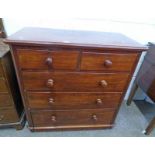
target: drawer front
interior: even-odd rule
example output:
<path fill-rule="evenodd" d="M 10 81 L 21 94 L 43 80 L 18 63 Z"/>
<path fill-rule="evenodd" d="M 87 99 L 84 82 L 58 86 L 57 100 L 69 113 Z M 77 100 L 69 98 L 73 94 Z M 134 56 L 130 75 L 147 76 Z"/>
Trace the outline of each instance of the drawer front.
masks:
<path fill-rule="evenodd" d="M 0 77 L 0 92 L 7 92 L 8 90 L 6 84 L 6 82 L 4 78 Z"/>
<path fill-rule="evenodd" d="M 59 93 L 41 92 L 30 92 L 27 94 L 27 98 L 29 105 L 29 107 L 33 109 L 38 108 L 43 108 L 63 110 L 64 109 L 81 109 L 108 108 L 116 108 L 118 105 L 120 101 L 122 93 L 74 93 Z"/>
<path fill-rule="evenodd" d="M 12 105 L 12 101 L 8 93 L 0 93 L 0 107 L 4 107 Z"/>
<path fill-rule="evenodd" d="M 114 111 L 113 110 L 109 111 L 101 110 L 102 109 L 97 110 L 95 109 L 93 110 L 84 110 L 62 111 L 40 111 L 32 112 L 32 117 L 34 125 L 34 126 L 38 127 L 55 126 L 62 126 L 79 125 L 107 125 L 111 124 L 114 115 Z"/>
<path fill-rule="evenodd" d="M 78 55 L 78 51 L 72 50 L 61 50 L 51 51 L 43 50 L 21 49 L 22 50 L 18 50 L 18 54 L 19 64 L 21 69 L 60 69 L 72 70 L 76 69 L 77 65 Z"/>
<path fill-rule="evenodd" d="M 128 73 L 121 73 L 117 74 L 117 73 L 106 74 L 102 73 L 103 74 L 97 73 L 74 73 L 54 72 L 22 72 L 23 78 L 24 88 L 27 90 L 41 90 L 60 91 L 68 91 L 77 92 L 81 91 L 90 92 L 97 92 L 95 91 L 102 92 L 108 91 L 113 92 L 122 92 L 126 86 L 129 75 Z"/>
<path fill-rule="evenodd" d="M 1 109 L 0 112 L 0 124 L 13 123 L 17 122 L 18 121 L 18 117 L 16 111 L 12 108 L 9 108 L 5 109 Z"/>
<path fill-rule="evenodd" d="M 98 53 L 93 53 L 85 52 L 82 54 L 81 69 L 82 70 L 90 70 L 111 71 L 131 71 L 134 65 L 134 64 L 137 59 L 138 54 L 111 54 L 113 53 L 108 54 Z"/>

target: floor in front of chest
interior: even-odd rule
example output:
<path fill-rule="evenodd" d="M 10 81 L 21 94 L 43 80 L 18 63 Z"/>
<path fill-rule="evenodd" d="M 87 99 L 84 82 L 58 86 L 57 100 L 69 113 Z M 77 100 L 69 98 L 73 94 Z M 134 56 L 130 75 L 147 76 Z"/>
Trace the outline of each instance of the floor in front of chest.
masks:
<path fill-rule="evenodd" d="M 25 127 L 23 130 L 17 131 L 16 130 L 11 128 L 9 129 L 0 129 L 0 137 L 32 137 L 30 136 L 35 137 L 123 137 L 129 136 L 136 137 L 141 137 L 145 136 L 142 132 L 146 127 L 148 123 L 148 121 L 134 103 L 131 104 L 131 106 L 128 106 L 124 103 L 123 103 L 118 114 L 117 119 L 116 117 L 115 127 L 111 129 L 96 130 L 92 130 L 72 131 L 62 131 L 42 132 L 30 132 L 25 125 Z M 148 135 L 154 137 L 155 135 L 155 128 L 150 135 Z"/>

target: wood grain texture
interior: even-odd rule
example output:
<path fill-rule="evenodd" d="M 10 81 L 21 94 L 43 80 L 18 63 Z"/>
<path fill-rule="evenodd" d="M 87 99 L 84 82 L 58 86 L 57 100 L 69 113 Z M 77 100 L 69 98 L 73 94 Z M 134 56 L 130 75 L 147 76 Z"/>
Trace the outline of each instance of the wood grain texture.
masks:
<path fill-rule="evenodd" d="M 11 57 L 11 53 L 9 51 L 5 51 L 1 56 L 0 60 L 1 68 L 0 87 L 0 127 L 13 127 L 17 129 L 19 129 L 20 126 L 23 127 L 25 123 L 25 121 L 22 116 L 24 116 L 22 101 L 20 97 L 20 93 L 19 91 L 15 73 L 14 68 Z"/>
<path fill-rule="evenodd" d="M 33 49 L 20 49 L 16 52 L 18 52 L 19 62 L 21 69 L 63 69 L 72 70 L 76 69 L 77 63 L 78 51 L 76 51 L 68 49 L 69 50 L 65 49 L 61 50 L 62 49 L 57 50 L 53 50 L 47 51 L 49 50 L 45 48 L 45 50 L 36 50 L 32 48 Z M 51 63 L 49 65 L 48 60 L 49 58 L 51 61 Z"/>
<path fill-rule="evenodd" d="M 0 93 L 0 108 L 10 106 L 13 104 L 9 94 L 7 93 Z"/>
<path fill-rule="evenodd" d="M 17 122 L 18 118 L 18 116 L 15 110 L 16 109 L 9 107 L 11 108 L 0 109 L 0 124 L 6 124 L 6 122 L 9 123 Z"/>
<path fill-rule="evenodd" d="M 98 124 L 107 125 L 111 124 L 113 117 L 114 113 L 113 110 L 106 111 L 104 110 L 97 110 L 93 109 L 95 110 L 74 110 L 70 111 L 66 110 L 67 111 L 39 111 L 33 112 L 31 113 L 34 124 L 36 127 L 40 127 L 53 126 L 54 129 L 54 126 L 60 126 L 80 125 L 94 125 L 94 126 Z M 96 116 L 96 120 L 94 117 L 92 116 Z"/>
<path fill-rule="evenodd" d="M 87 92 L 95 92 L 93 91 L 100 92 L 122 92 L 127 83 L 125 82 L 128 80 L 129 74 L 127 73 L 118 73 L 120 74 L 114 73 L 109 74 L 99 73 L 85 73 L 79 72 L 81 73 L 71 72 L 70 73 L 64 72 L 22 72 L 22 75 L 24 87 L 25 90 L 34 90 L 59 91 L 82 92 L 86 91 Z M 48 79 L 52 79 L 54 82 L 53 86 L 49 87 L 47 84 Z M 101 86 L 101 82 L 102 80 L 106 80 L 108 84 L 106 87 Z"/>
<path fill-rule="evenodd" d="M 148 49 L 146 47 L 127 37 L 119 33 L 102 32 L 88 31 L 68 30 L 62 30 L 43 28 L 25 28 L 11 36 L 7 38 L 6 43 L 20 45 L 24 44 L 25 45 L 31 45 L 35 46 L 39 45 L 41 46 L 54 45 L 58 46 L 62 45 L 63 46 L 67 46 L 71 47 L 72 46 L 76 47 L 97 48 L 103 48 L 118 49 L 116 48 L 124 49 L 128 49 L 140 51 Z M 36 35 L 33 34 L 38 34 Z"/>
<path fill-rule="evenodd" d="M 8 92 L 8 89 L 6 84 L 6 80 L 4 78 L 0 77 L 0 92 Z"/>
<path fill-rule="evenodd" d="M 123 54 L 105 53 L 96 53 L 88 52 L 84 52 L 82 53 L 81 70 L 89 70 L 106 71 L 126 71 L 130 72 L 131 71 L 135 61 L 136 61 L 138 55 L 137 53 L 133 54 Z M 106 65 L 106 61 L 110 61 L 111 63 L 111 65 L 110 66 Z"/>
<path fill-rule="evenodd" d="M 21 90 L 30 130 L 34 131 L 72 129 L 80 129 L 103 128 L 112 127 L 122 101 L 139 58 L 142 51 L 148 49 L 123 35 L 116 33 L 108 33 L 84 31 L 57 30 L 34 28 L 26 28 L 9 37 L 6 41 L 12 48 L 12 54 Z"/>
<path fill-rule="evenodd" d="M 54 110 L 73 109 L 83 109 L 108 108 L 117 108 L 118 104 L 119 104 L 122 93 L 103 93 L 102 92 L 98 93 L 93 93 L 79 92 L 81 93 L 75 92 L 68 93 L 64 92 L 59 93 L 53 92 L 55 93 L 47 92 L 28 92 L 27 95 L 27 99 L 29 104 L 29 108 L 34 109 L 49 109 Z M 103 102 L 99 103 L 101 102 L 96 102 L 100 99 Z M 52 100 L 53 98 L 53 102 L 49 102 L 51 98 Z"/>

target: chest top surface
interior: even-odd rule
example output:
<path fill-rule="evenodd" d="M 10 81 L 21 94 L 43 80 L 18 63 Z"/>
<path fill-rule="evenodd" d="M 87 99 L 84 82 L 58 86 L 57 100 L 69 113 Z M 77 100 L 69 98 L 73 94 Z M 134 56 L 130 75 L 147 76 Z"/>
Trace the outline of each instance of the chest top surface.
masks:
<path fill-rule="evenodd" d="M 39 45 L 60 45 L 67 46 L 86 47 L 106 48 L 112 48 L 129 49 L 142 50 L 146 50 L 147 48 L 146 47 L 131 39 L 119 33 L 105 32 L 86 31 L 72 30 L 63 30 L 44 28 L 34 28 L 31 27 L 27 28 L 23 28 L 23 29 L 8 37 L 5 41 L 5 42 L 10 44 Z"/>

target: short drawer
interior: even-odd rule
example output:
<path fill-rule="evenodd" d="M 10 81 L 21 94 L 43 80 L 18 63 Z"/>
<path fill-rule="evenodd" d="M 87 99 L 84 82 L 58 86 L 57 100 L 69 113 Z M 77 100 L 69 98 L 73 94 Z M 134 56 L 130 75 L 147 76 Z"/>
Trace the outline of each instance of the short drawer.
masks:
<path fill-rule="evenodd" d="M 103 110 L 99 109 L 100 110 L 93 109 L 95 110 L 77 110 L 67 111 L 69 110 L 63 111 L 39 111 L 33 112 L 31 113 L 33 121 L 35 127 L 42 127 L 59 126 L 67 126 L 89 125 L 107 125 L 111 124 L 114 116 L 114 110 L 108 111 Z"/>
<path fill-rule="evenodd" d="M 28 92 L 27 94 L 27 98 L 29 105 L 29 106 L 31 109 L 44 108 L 52 109 L 56 110 L 56 109 L 60 110 L 67 109 L 92 109 L 99 108 L 116 108 L 118 105 L 120 101 L 122 94 L 123 93 L 80 93 L 76 92 L 68 93 L 60 93 L 42 92 Z"/>
<path fill-rule="evenodd" d="M 59 91 L 86 92 L 97 92 L 95 91 L 102 92 L 108 91 L 113 92 L 122 92 L 124 89 L 127 83 L 129 75 L 128 73 L 110 73 L 106 74 L 102 73 L 91 73 L 73 72 L 68 73 L 62 72 L 22 72 L 24 88 L 27 90 L 42 90 Z"/>
<path fill-rule="evenodd" d="M 45 49 L 45 50 L 24 49 L 23 49 L 18 49 L 17 52 L 18 53 L 19 65 L 21 69 L 58 69 L 72 70 L 76 69 L 77 65 L 78 55 L 78 51 L 74 50 L 57 50 L 49 51 Z"/>
<path fill-rule="evenodd" d="M 12 108 L 7 108 L 5 109 L 0 109 L 0 124 L 4 124 L 17 122 L 18 121 L 18 117 L 15 110 Z"/>
<path fill-rule="evenodd" d="M 2 77 L 0 77 L 0 92 L 8 92 L 8 89 L 7 88 L 5 79 Z"/>
<path fill-rule="evenodd" d="M 12 101 L 8 93 L 0 93 L 0 107 L 4 107 L 11 106 L 12 105 Z"/>
<path fill-rule="evenodd" d="M 96 53 L 84 52 L 82 55 L 81 66 L 81 70 L 90 70 L 107 71 L 131 71 L 133 67 L 134 66 L 138 56 L 138 54 L 123 54 L 105 53 Z"/>

